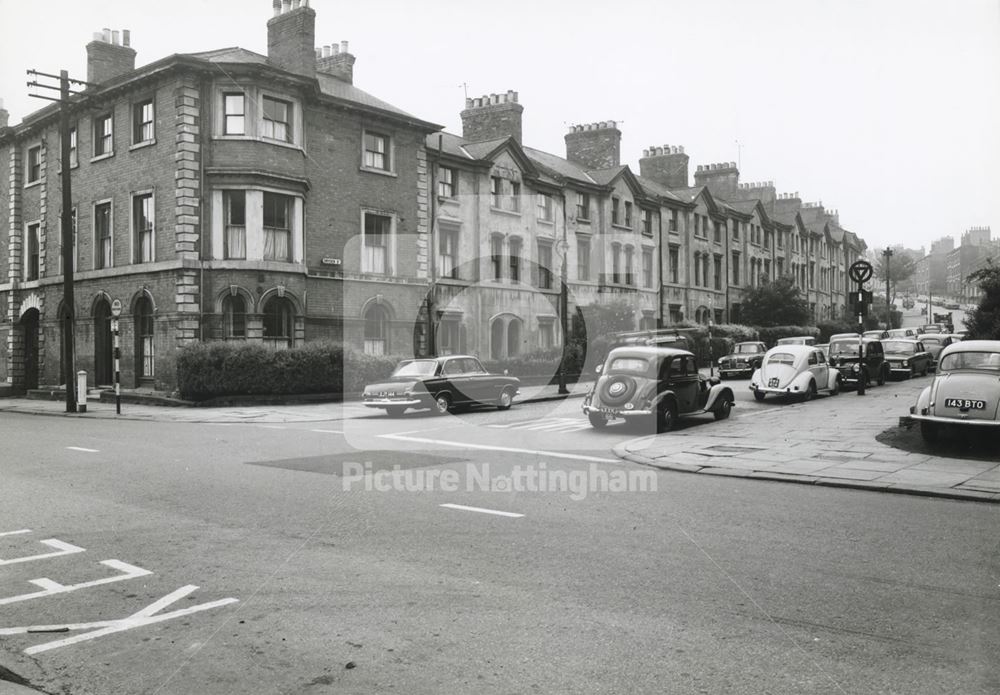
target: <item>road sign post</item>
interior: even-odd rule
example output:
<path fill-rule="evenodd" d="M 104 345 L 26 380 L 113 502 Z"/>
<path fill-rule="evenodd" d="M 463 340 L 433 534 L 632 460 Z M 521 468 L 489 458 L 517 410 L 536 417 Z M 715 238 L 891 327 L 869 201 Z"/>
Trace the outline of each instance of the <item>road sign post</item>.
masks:
<path fill-rule="evenodd" d="M 116 298 L 112 303 L 111 308 L 112 318 L 111 325 L 113 336 L 114 383 L 116 410 L 117 415 L 121 415 L 120 378 L 120 367 L 119 320 L 122 310 L 122 301 Z"/>
<path fill-rule="evenodd" d="M 863 319 L 866 312 L 866 304 L 867 294 L 863 288 L 864 283 L 871 279 L 873 272 L 873 266 L 865 260 L 857 260 L 849 268 L 849 277 L 856 282 L 857 288 L 854 305 L 858 321 L 859 347 L 859 365 L 857 395 L 864 396 L 867 378 L 865 366 L 863 339 L 859 338 L 863 335 Z"/>

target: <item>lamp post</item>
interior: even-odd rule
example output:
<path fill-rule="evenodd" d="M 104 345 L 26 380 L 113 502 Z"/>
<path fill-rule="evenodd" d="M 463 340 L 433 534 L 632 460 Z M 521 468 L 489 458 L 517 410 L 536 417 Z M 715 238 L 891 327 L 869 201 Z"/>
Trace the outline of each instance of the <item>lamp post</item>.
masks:
<path fill-rule="evenodd" d="M 567 269 L 569 244 L 566 239 L 565 222 L 563 228 L 563 238 L 557 243 L 557 249 L 561 257 L 559 308 L 561 339 L 561 356 L 558 371 L 558 393 L 565 396 L 569 393 L 566 383 L 565 365 L 568 345 L 568 273 Z"/>
<path fill-rule="evenodd" d="M 887 304 L 886 315 L 887 323 L 886 330 L 892 330 L 891 319 L 890 284 L 890 260 L 893 254 L 892 249 L 887 247 L 882 254 L 885 259 L 886 300 L 886 306 Z"/>

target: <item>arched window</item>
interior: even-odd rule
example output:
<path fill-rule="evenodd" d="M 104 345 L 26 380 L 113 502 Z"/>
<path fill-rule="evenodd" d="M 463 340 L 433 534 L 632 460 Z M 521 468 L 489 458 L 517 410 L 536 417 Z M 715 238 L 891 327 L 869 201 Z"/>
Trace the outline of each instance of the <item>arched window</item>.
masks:
<path fill-rule="evenodd" d="M 389 353 L 389 319 L 388 312 L 385 307 L 377 303 L 372 303 L 364 313 L 364 353 L 372 355 L 384 355 Z"/>
<path fill-rule="evenodd" d="M 244 339 L 246 335 L 246 302 L 243 296 L 237 294 L 225 296 L 222 302 L 223 324 L 224 339 Z"/>
<path fill-rule="evenodd" d="M 275 349 L 283 349 L 291 346 L 293 339 L 294 307 L 289 299 L 273 295 L 264 305 L 263 316 L 263 336 L 265 345 Z"/>
<path fill-rule="evenodd" d="M 521 342 L 521 320 L 513 317 L 507 325 L 507 357 L 514 357 L 519 354 Z"/>
<path fill-rule="evenodd" d="M 505 324 L 503 318 L 496 318 L 491 325 L 491 332 L 490 353 L 491 359 L 497 360 L 502 358 L 504 355 L 505 331 Z"/>
<path fill-rule="evenodd" d="M 155 375 L 154 316 L 152 302 L 148 296 L 143 296 L 136 302 L 135 311 L 136 369 L 138 380 L 152 380 Z"/>

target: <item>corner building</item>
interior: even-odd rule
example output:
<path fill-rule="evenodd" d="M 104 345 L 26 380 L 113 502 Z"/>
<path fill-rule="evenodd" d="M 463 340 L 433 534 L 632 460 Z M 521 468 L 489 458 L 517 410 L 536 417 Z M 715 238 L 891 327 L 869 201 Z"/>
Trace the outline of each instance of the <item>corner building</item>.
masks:
<path fill-rule="evenodd" d="M 346 43 L 316 48 L 314 11 L 305 0 L 273 0 L 266 56 L 238 48 L 171 56 L 136 69 L 130 33 L 104 30 L 87 46 L 89 82 L 96 84 L 76 99 L 70 139 L 75 248 L 76 369 L 87 370 L 92 386 L 112 383 L 111 301 L 121 299 L 122 385 L 172 390 L 176 348 L 198 340 L 245 340 L 280 349 L 325 337 L 371 353 L 401 353 L 421 349 L 426 336 L 414 329 L 414 311 L 425 299 L 428 276 L 428 211 L 425 136 L 439 129 L 353 86 L 354 58 Z M 6 202 L 0 210 L 0 378 L 16 391 L 62 382 L 60 307 L 62 298 L 58 108 L 54 105 L 34 113 L 12 128 L 0 119 L 0 180 Z"/>

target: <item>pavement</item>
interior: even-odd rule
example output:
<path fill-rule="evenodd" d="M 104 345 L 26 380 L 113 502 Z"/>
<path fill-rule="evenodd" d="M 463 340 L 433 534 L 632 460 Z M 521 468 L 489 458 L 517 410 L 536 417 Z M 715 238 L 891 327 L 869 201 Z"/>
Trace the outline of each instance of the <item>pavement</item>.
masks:
<path fill-rule="evenodd" d="M 907 451 L 884 444 L 875 438 L 896 424 L 928 381 L 922 379 L 869 388 L 863 397 L 852 391 L 806 403 L 765 402 L 769 407 L 741 414 L 738 407 L 725 426 L 691 426 L 677 431 L 633 440 L 614 447 L 615 454 L 629 461 L 666 470 L 888 492 L 1000 503 L 1000 458 L 995 447 L 980 458 L 958 458 L 921 451 Z"/>
<path fill-rule="evenodd" d="M 85 413 L 66 413 L 64 400 L 43 400 L 9 397 L 0 399 L 0 412 L 10 412 L 86 419 L 91 418 L 111 418 L 152 421 L 206 423 L 258 422 L 271 424 L 341 420 L 377 412 L 362 405 L 360 401 L 279 405 L 203 407 L 169 407 L 146 404 L 121 404 L 122 415 L 117 415 L 115 404 L 89 399 Z M 529 403 L 563 399 L 567 397 L 584 397 L 592 382 L 581 382 L 576 384 L 568 384 L 569 396 L 559 394 L 557 385 L 522 386 L 515 403 Z"/>

